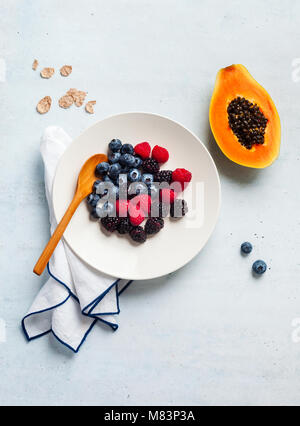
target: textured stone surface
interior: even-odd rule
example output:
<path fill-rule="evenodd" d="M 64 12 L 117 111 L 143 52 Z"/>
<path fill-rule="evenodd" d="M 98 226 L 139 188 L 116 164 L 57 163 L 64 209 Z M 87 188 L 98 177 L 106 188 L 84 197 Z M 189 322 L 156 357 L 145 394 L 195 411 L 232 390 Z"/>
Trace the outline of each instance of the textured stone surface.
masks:
<path fill-rule="evenodd" d="M 300 346 L 297 329 L 300 312 L 299 279 L 300 271 L 299 250 L 300 240 L 299 199 L 300 148 L 299 139 L 300 84 L 298 74 L 300 52 L 299 1 L 279 1 L 167 0 L 161 1 L 139 0 L 118 1 L 2 0 L 0 36 L 0 139 L 0 310 L 1 326 L 0 355 L 0 404 L 300 404 Z M 20 321 L 46 277 L 38 278 L 32 274 L 32 267 L 49 237 L 46 205 L 43 187 L 43 172 L 39 151 L 39 138 L 47 125 L 62 125 L 74 138 L 92 124 L 108 115 L 129 110 L 158 112 L 181 122 L 197 134 L 210 150 L 218 166 L 222 182 L 223 202 L 220 219 L 214 235 L 200 255 L 176 274 L 151 282 L 137 282 L 121 297 L 120 329 L 115 333 L 98 325 L 77 356 L 48 336 L 27 345 L 20 328 Z M 226 159 L 213 141 L 208 124 L 208 108 L 216 73 L 219 68 L 236 62 L 243 63 L 272 96 L 279 110 L 283 126 L 281 157 L 270 169 L 259 171 L 242 168 Z M 62 110 L 56 102 L 71 86 L 87 91 L 90 99 L 98 99 L 94 115 L 85 114 L 84 107 Z M 72 64 L 73 72 L 66 80 L 57 73 L 49 80 L 40 79 L 39 70 L 51 65 L 57 70 L 66 63 Z M 258 280 L 251 275 L 252 261 L 263 258 L 271 269 Z M 48 114 L 41 116 L 35 110 L 37 101 L 46 95 L 51 95 L 54 104 Z M 240 243 L 251 241 L 255 247 L 249 258 L 240 256 Z M 39 62 L 38 71 L 32 71 L 32 62 L 36 57 Z"/>

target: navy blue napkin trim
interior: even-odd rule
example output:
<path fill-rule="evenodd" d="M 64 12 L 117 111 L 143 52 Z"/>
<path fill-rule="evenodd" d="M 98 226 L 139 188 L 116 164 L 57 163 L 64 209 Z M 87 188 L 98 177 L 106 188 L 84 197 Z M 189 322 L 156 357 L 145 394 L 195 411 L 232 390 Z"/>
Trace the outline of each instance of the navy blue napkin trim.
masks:
<path fill-rule="evenodd" d="M 119 292 L 118 285 L 120 279 L 117 279 L 106 291 L 101 294 L 93 301 L 88 305 L 81 310 L 82 314 L 91 318 L 95 319 L 85 334 L 82 340 L 77 348 L 75 349 L 62 340 L 56 335 L 52 329 L 35 336 L 29 338 L 25 325 L 25 321 L 28 317 L 45 312 L 52 310 L 66 303 L 69 298 L 72 297 L 79 303 L 79 299 L 70 289 L 64 282 L 59 279 L 51 272 L 49 264 L 48 263 L 47 268 L 49 275 L 59 283 L 65 287 L 69 294 L 65 300 L 58 304 L 43 310 L 39 311 L 33 312 L 25 316 L 22 320 L 22 328 L 25 335 L 28 341 L 34 340 L 52 332 L 53 336 L 61 343 L 70 349 L 75 353 L 78 353 L 79 350 L 94 326 L 98 321 L 110 326 L 114 332 L 118 329 L 118 324 L 113 323 L 103 319 L 99 316 L 110 315 L 118 315 L 120 312 L 119 301 L 119 297 L 129 286 L 133 281 L 129 281 Z M 109 313 L 91 313 L 101 301 L 105 295 L 115 286 L 116 294 L 117 311 Z"/>

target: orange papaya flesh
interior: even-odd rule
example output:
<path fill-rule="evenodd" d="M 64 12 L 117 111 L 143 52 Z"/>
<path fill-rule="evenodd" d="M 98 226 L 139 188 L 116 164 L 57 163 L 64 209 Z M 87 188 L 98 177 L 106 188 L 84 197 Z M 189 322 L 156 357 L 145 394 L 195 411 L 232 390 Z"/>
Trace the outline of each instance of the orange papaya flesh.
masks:
<path fill-rule="evenodd" d="M 260 85 L 255 80 L 243 65 L 233 65 L 222 69 L 218 73 L 214 90 L 211 101 L 209 116 L 211 128 L 215 139 L 220 148 L 227 157 L 236 163 L 247 167 L 258 168 L 264 168 L 272 164 L 278 156 L 280 150 L 281 132 L 280 119 L 274 103 L 267 91 Z M 243 121 L 244 111 L 246 113 L 245 117 L 246 121 Z M 243 113 L 243 103 L 245 108 Z M 240 104 L 242 108 L 237 108 Z M 241 116 L 237 115 L 241 112 Z"/>

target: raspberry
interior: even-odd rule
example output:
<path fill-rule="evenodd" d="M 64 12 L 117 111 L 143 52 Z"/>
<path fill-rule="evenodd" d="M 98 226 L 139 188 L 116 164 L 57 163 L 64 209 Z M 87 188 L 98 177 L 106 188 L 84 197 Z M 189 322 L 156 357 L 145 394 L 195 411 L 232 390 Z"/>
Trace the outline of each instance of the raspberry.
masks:
<path fill-rule="evenodd" d="M 115 217 L 105 217 L 101 219 L 101 223 L 107 231 L 112 232 L 113 232 L 116 230 L 119 223 L 119 218 Z"/>
<path fill-rule="evenodd" d="M 174 190 L 165 188 L 163 190 L 162 188 L 160 195 L 162 203 L 163 202 L 169 204 L 173 204 L 177 196 L 177 194 Z"/>
<path fill-rule="evenodd" d="M 129 201 L 127 200 L 117 200 L 116 203 L 116 212 L 119 217 L 126 217 L 128 212 Z"/>
<path fill-rule="evenodd" d="M 158 217 L 159 218 L 149 218 L 146 223 L 145 228 L 145 232 L 150 235 L 158 233 L 164 226 L 164 221 L 163 219 Z"/>
<path fill-rule="evenodd" d="M 142 227 L 141 226 L 137 226 L 130 231 L 130 235 L 133 241 L 140 243 L 144 243 L 146 241 L 147 237 L 146 233 Z"/>
<path fill-rule="evenodd" d="M 170 208 L 170 213 L 171 217 L 176 218 L 183 217 L 188 211 L 188 207 L 186 201 L 182 199 L 176 199 Z"/>
<path fill-rule="evenodd" d="M 134 204 L 134 205 L 129 204 L 129 215 L 130 221 L 133 226 L 137 226 L 141 224 L 145 219 L 145 215 L 143 211 Z"/>
<path fill-rule="evenodd" d="M 125 234 L 130 232 L 133 228 L 133 227 L 130 222 L 128 218 L 127 217 L 125 218 L 121 218 L 119 219 L 119 223 L 117 227 L 119 234 Z"/>
<path fill-rule="evenodd" d="M 152 153 L 152 158 L 156 160 L 160 163 L 164 163 L 168 161 L 169 157 L 169 152 L 164 148 L 157 145 L 153 148 Z"/>
<path fill-rule="evenodd" d="M 151 148 L 148 142 L 143 142 L 138 144 L 137 144 L 134 149 L 135 153 L 141 157 L 143 159 L 150 158 Z"/>
<path fill-rule="evenodd" d="M 141 194 L 137 196 L 131 201 L 134 203 L 136 203 L 137 208 L 142 210 L 144 213 L 149 214 L 151 210 L 151 198 L 149 195 L 145 194 Z"/>
<path fill-rule="evenodd" d="M 159 169 L 159 165 L 157 161 L 157 160 L 149 158 L 144 161 L 142 166 L 144 171 L 149 173 L 154 174 L 158 173 Z"/>
<path fill-rule="evenodd" d="M 170 170 L 161 170 L 155 175 L 154 180 L 155 182 L 159 182 L 159 183 L 163 182 L 167 182 L 169 185 L 172 181 L 172 171 Z"/>
<path fill-rule="evenodd" d="M 158 217 L 163 218 L 167 216 L 169 212 L 169 205 L 168 205 L 157 200 L 156 200 L 152 202 L 151 209 L 151 217 Z"/>
<path fill-rule="evenodd" d="M 174 182 L 180 182 L 182 187 L 183 190 L 184 188 L 184 184 L 190 182 L 192 178 L 192 173 L 187 170 L 183 168 L 177 168 L 172 174 L 172 178 Z"/>

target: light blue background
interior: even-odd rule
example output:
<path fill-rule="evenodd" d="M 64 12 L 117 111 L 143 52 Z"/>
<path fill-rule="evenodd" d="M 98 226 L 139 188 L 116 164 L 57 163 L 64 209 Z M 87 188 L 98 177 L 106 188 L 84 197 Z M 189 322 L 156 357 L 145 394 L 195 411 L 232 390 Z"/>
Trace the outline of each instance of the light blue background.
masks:
<path fill-rule="evenodd" d="M 300 83 L 292 79 L 292 61 L 300 56 L 300 5 L 298 1 L 259 0 L 229 1 L 213 0 L 0 0 L 0 56 L 7 64 L 6 82 L 0 82 L 0 316 L 6 323 L 7 341 L 0 344 L 0 404 L 210 404 L 300 404 L 300 344 L 292 341 L 292 321 L 300 316 L 299 280 L 300 266 L 299 254 L 300 102 Z M 49 237 L 39 141 L 44 128 L 49 125 L 61 125 L 73 138 L 97 121 L 111 114 L 131 110 L 156 112 L 180 121 L 198 135 L 212 153 L 220 173 L 223 193 L 221 216 L 215 232 L 202 253 L 187 266 L 172 276 L 153 281 L 136 283 L 121 298 L 120 328 L 116 333 L 97 325 L 77 356 L 48 336 L 27 345 L 20 328 L 20 321 L 46 277 L 38 278 L 32 274 L 32 267 Z M 279 160 L 270 168 L 259 171 L 243 168 L 232 163 L 222 155 L 211 136 L 208 120 L 208 109 L 217 69 L 233 63 L 243 63 L 274 98 L 282 120 L 282 148 Z M 71 87 L 87 90 L 89 99 L 96 99 L 95 115 L 90 116 L 81 109 L 62 110 L 57 105 L 58 98 Z M 264 258 L 271 269 L 259 280 L 251 275 L 251 263 L 258 258 Z M 42 67 L 53 66 L 57 71 L 52 79 L 44 80 L 30 68 L 35 57 Z M 41 116 L 34 111 L 37 101 L 45 95 L 53 96 L 53 107 L 47 115 Z M 245 239 L 254 243 L 254 252 L 247 258 L 240 257 L 239 246 Z M 73 74 L 66 79 L 60 76 L 57 69 L 64 64 L 73 64 Z"/>

